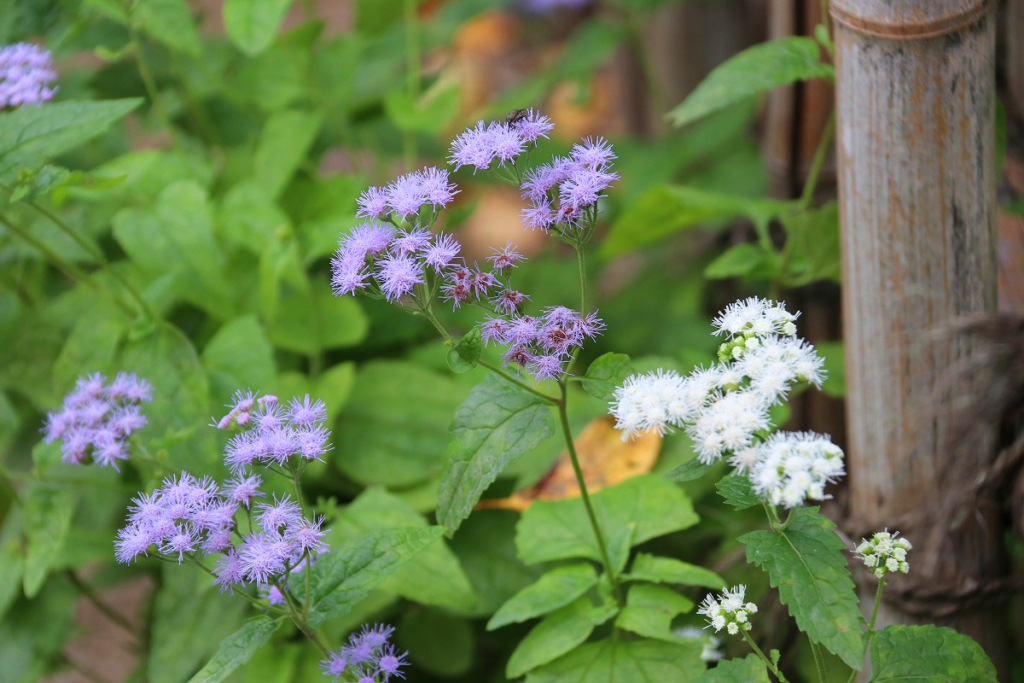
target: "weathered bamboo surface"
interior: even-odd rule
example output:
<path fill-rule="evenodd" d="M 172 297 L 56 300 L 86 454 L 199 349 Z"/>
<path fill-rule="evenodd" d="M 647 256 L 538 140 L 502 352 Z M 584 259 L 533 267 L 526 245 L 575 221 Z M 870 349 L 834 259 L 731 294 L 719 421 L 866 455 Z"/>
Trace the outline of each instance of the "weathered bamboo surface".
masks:
<path fill-rule="evenodd" d="M 959 483 L 947 476 L 955 459 L 959 472 L 981 471 L 992 458 L 992 443 L 985 437 L 964 452 L 949 452 L 951 421 L 941 408 L 959 393 L 950 380 L 950 369 L 962 365 L 971 353 L 968 345 L 941 331 L 956 316 L 996 309 L 995 199 L 995 24 L 991 3 L 981 0 L 832 0 L 836 49 L 840 215 L 842 225 L 844 330 L 846 346 L 851 518 L 862 531 L 900 526 L 916 545 L 911 577 L 896 584 L 931 596 L 914 617 L 891 605 L 883 614 L 886 621 L 940 620 L 971 634 L 989 650 L 997 650 L 1003 627 L 996 612 L 955 598 L 1002 574 L 1001 538 L 994 509 L 983 505 L 945 523 L 930 514 Z"/>

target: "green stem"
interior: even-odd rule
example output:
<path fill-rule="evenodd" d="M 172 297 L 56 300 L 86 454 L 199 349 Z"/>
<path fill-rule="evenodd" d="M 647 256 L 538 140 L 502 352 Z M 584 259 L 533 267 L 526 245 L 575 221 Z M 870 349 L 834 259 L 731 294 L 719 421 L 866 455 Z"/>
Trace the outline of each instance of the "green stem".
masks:
<path fill-rule="evenodd" d="M 742 636 L 754 651 L 764 662 L 769 669 L 778 679 L 782 683 L 786 683 L 786 678 L 750 637 L 748 631 L 741 631 Z"/>
<path fill-rule="evenodd" d="M 566 384 L 564 380 L 559 383 L 561 391 L 561 399 L 557 405 L 562 429 L 577 482 L 579 486 L 582 499 L 599 548 L 603 564 L 617 602 L 621 608 L 625 605 L 623 593 L 609 556 L 605 540 L 594 511 L 583 474 L 575 448 L 571 428 L 568 421 Z"/>
<path fill-rule="evenodd" d="M 563 400 L 550 396 L 540 391 L 533 388 L 512 376 L 496 366 L 486 361 L 478 359 L 477 363 L 481 366 L 487 369 L 501 377 L 506 381 L 511 383 L 553 405 L 561 405 Z"/>
<path fill-rule="evenodd" d="M 819 683 L 827 683 L 828 679 L 824 661 L 819 646 L 814 642 L 809 640 L 812 654 L 815 664 L 817 672 Z"/>
<path fill-rule="evenodd" d="M 834 111 L 829 118 L 825 128 L 822 132 L 801 196 L 799 207 L 801 211 L 806 211 L 811 205 L 824 161 L 833 142 L 836 124 L 836 115 Z"/>
<path fill-rule="evenodd" d="M 588 302 L 586 267 L 585 249 L 581 246 L 574 245 L 577 256 L 577 263 L 579 272 L 581 296 L 581 307 L 580 314 L 585 316 L 587 312 Z"/>
<path fill-rule="evenodd" d="M 862 655 L 862 662 L 867 655 L 869 648 L 870 642 L 874 634 L 874 629 L 880 607 L 883 590 L 885 586 L 884 578 L 880 578 L 878 584 L 871 618 L 866 632 Z M 848 680 L 848 683 L 853 683 L 859 671 L 853 670 Z"/>
<path fill-rule="evenodd" d="M 0 221 L 6 228 L 39 251 L 60 271 L 71 280 L 85 283 L 95 287 L 95 283 L 90 280 L 87 275 L 73 265 L 65 261 L 46 245 L 32 237 L 30 233 L 17 226 L 4 216 L 0 214 Z"/>

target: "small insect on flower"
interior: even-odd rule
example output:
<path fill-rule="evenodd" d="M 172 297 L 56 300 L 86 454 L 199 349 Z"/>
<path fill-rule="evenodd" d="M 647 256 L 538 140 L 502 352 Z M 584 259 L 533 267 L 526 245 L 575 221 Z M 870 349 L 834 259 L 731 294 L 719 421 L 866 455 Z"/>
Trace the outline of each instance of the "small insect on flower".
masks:
<path fill-rule="evenodd" d="M 907 554 L 913 546 L 906 538 L 898 537 L 898 532 L 890 533 L 886 530 L 874 534 L 870 540 L 863 540 L 853 551 L 878 578 L 883 579 L 888 573 L 898 573 L 907 574 L 909 570 L 909 565 L 907 561 Z"/>
<path fill-rule="evenodd" d="M 706 617 L 709 626 L 718 632 L 724 629 L 729 635 L 735 635 L 743 631 L 750 631 L 752 627 L 749 618 L 758 611 L 756 604 L 749 602 L 745 602 L 745 585 L 738 585 L 730 589 L 726 589 L 718 596 L 708 594 L 697 613 Z"/>
<path fill-rule="evenodd" d="M 514 109 L 506 116 L 505 123 L 510 126 L 514 125 L 528 118 L 530 114 L 530 110 L 526 109 Z"/>

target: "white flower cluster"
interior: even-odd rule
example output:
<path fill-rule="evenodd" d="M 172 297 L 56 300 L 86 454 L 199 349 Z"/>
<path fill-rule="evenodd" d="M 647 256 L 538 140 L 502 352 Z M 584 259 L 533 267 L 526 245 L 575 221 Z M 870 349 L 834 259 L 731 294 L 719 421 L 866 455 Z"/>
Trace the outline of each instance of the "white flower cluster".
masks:
<path fill-rule="evenodd" d="M 661 370 L 643 375 L 630 376 L 616 391 L 611 409 L 625 440 L 649 429 L 661 434 L 674 428 L 686 427 L 702 462 L 710 463 L 752 445 L 757 434 L 770 428 L 769 408 L 787 395 L 796 382 L 806 382 L 819 386 L 823 380 L 822 361 L 810 344 L 793 337 L 795 317 L 780 304 L 752 297 L 731 305 L 714 321 L 718 333 L 731 335 L 720 351 L 721 362 L 707 369 L 700 368 L 685 378 L 674 372 Z"/>
<path fill-rule="evenodd" d="M 738 452 L 730 461 L 739 472 L 750 471 L 749 477 L 755 492 L 770 503 L 790 508 L 800 505 L 807 499 L 822 500 L 829 498 L 824 491 L 825 486 L 836 481 L 845 474 L 842 450 L 830 441 L 830 437 L 810 432 L 781 432 L 773 435 L 760 445 Z"/>
<path fill-rule="evenodd" d="M 883 578 L 888 572 L 905 574 L 909 573 L 909 565 L 906 559 L 908 551 L 912 548 L 912 544 L 905 538 L 898 538 L 898 532 L 891 534 L 886 530 L 875 534 L 870 540 L 862 540 L 861 544 L 855 548 L 854 552 L 878 578 Z"/>
<path fill-rule="evenodd" d="M 705 632 L 705 630 L 695 626 L 686 626 L 674 629 L 672 633 L 680 638 L 698 640 L 703 647 L 700 657 L 704 662 L 714 662 L 723 659 L 723 653 L 718 649 L 722 644 L 722 639 L 718 637 Z"/>
<path fill-rule="evenodd" d="M 719 597 L 708 594 L 697 613 L 705 616 L 710 626 L 718 633 L 724 628 L 729 635 L 735 635 L 741 631 L 749 631 L 752 627 L 748 617 L 758 611 L 755 603 L 745 602 L 745 585 L 738 585 L 731 589 L 725 589 Z"/>

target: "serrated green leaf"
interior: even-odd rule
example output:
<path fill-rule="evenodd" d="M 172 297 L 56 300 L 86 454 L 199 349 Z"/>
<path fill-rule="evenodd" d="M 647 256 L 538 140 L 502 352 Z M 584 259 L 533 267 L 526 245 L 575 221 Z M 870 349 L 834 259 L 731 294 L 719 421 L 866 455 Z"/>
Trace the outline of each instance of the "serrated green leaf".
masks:
<path fill-rule="evenodd" d="M 601 247 L 602 256 L 607 258 L 654 243 L 678 231 L 697 226 L 725 226 L 733 219 L 744 215 L 756 224 L 765 224 L 784 210 L 789 204 L 773 200 L 755 199 L 685 186 L 661 185 L 649 189 L 617 219 Z"/>
<path fill-rule="evenodd" d="M 595 621 L 593 615 L 594 608 L 589 599 L 585 597 L 580 597 L 549 614 L 521 640 L 511 655 L 506 666 L 506 676 L 510 679 L 517 678 L 538 667 L 554 660 L 585 642 L 595 627 Z"/>
<path fill-rule="evenodd" d="M 770 277 L 773 263 L 771 255 L 758 245 L 751 243 L 743 243 L 732 247 L 720 255 L 705 268 L 704 274 L 707 279 L 722 279 L 736 277 Z"/>
<path fill-rule="evenodd" d="M 779 86 L 816 78 L 834 79 L 834 67 L 821 62 L 821 48 L 812 38 L 795 36 L 769 41 L 746 49 L 714 69 L 682 103 L 667 115 L 676 126 L 681 126 L 714 112 Z"/>
<path fill-rule="evenodd" d="M 751 482 L 746 476 L 738 475 L 728 475 L 716 483 L 716 488 L 726 503 L 738 510 L 743 510 L 760 504 L 761 500 L 754 491 Z"/>
<path fill-rule="evenodd" d="M 854 585 L 849 573 L 844 553 L 846 546 L 833 530 L 834 523 L 819 514 L 817 507 L 795 508 L 784 531 L 754 531 L 738 538 L 747 548 L 747 560 L 767 571 L 772 586 L 778 588 L 781 602 L 786 605 L 800 628 L 815 642 L 819 643 L 841 658 L 849 667 L 860 670 L 862 663 L 861 615 Z"/>
<path fill-rule="evenodd" d="M 756 655 L 752 654 L 743 659 L 720 660 L 714 668 L 708 670 L 698 679 L 698 683 L 769 683 L 769 679 L 766 665 Z"/>
<path fill-rule="evenodd" d="M 694 606 L 693 602 L 670 588 L 644 583 L 630 585 L 626 605 L 619 614 L 615 623 L 617 627 L 645 637 L 676 643 L 680 639 L 670 631 L 672 619 L 679 614 L 691 611 Z"/>
<path fill-rule="evenodd" d="M 379 589 L 420 603 L 462 611 L 472 610 L 476 604 L 476 595 L 457 558 L 444 541 L 431 545 L 418 553 L 395 571 L 380 584 Z M 426 519 L 398 497 L 379 487 L 370 487 L 341 512 L 333 525 L 330 543 L 335 546 L 335 539 L 351 540 L 363 534 L 399 527 L 424 528 L 428 526 Z"/>
<path fill-rule="evenodd" d="M 278 31 L 279 27 L 293 0 L 225 0 L 223 7 L 223 17 L 226 32 L 231 42 L 243 52 L 250 56 L 260 53 L 272 43 Z"/>
<path fill-rule="evenodd" d="M 520 591 L 499 608 L 487 624 L 487 630 L 493 630 L 512 623 L 519 623 L 545 614 L 568 604 L 586 593 L 597 581 L 597 574 L 593 566 L 587 562 L 557 567 L 547 572 L 536 582 Z"/>
<path fill-rule="evenodd" d="M 189 683 L 220 683 L 251 658 L 258 649 L 267 643 L 283 622 L 281 618 L 275 619 L 261 615 L 248 620 L 238 631 L 222 641 L 213 657 L 201 671 L 191 678 Z"/>
<path fill-rule="evenodd" d="M 348 404 L 343 412 L 335 434 L 335 444 L 338 452 L 345 453 L 345 457 L 338 459 L 338 465 L 345 474 L 362 484 L 379 484 L 396 488 L 409 487 L 436 477 L 441 473 L 448 440 L 447 424 L 461 397 L 458 387 L 451 375 L 443 374 L 408 362 L 374 361 L 364 365 L 358 370 Z"/>
<path fill-rule="evenodd" d="M 873 674 L 870 683 L 887 683 L 897 681 L 917 680 L 938 683 L 996 683 L 997 679 L 994 666 L 981 647 L 972 639 L 949 628 L 930 626 L 907 626 L 891 625 L 876 633 L 871 643 L 871 663 Z"/>
<path fill-rule="evenodd" d="M 644 640 L 625 642 L 620 639 L 607 639 L 602 641 L 585 645 L 549 664 L 534 670 L 527 676 L 526 683 L 667 683 L 685 683 L 696 680 L 705 670 L 705 665 L 700 656 L 703 646 L 696 641 L 675 643 L 652 640 Z"/>
<path fill-rule="evenodd" d="M 693 458 L 683 464 L 673 469 L 664 475 L 669 481 L 680 482 L 690 481 L 701 478 L 712 466 L 704 463 L 697 458 Z"/>
<path fill-rule="evenodd" d="M 200 57 L 202 49 L 191 13 L 184 0 L 142 0 L 133 4 L 132 19 L 144 32 L 156 41 L 193 57 Z"/>
<path fill-rule="evenodd" d="M 711 588 L 725 588 L 725 581 L 712 571 L 674 558 L 660 557 L 645 553 L 639 553 L 635 558 L 628 574 L 624 575 L 623 579 L 629 581 L 647 581 L 657 583 L 666 583 L 706 587 Z"/>
<path fill-rule="evenodd" d="M 693 526 L 699 520 L 688 497 L 681 488 L 655 475 L 642 475 L 604 489 L 591 496 L 595 514 L 607 540 L 613 566 L 620 569 L 626 562 L 630 547 L 656 537 Z M 601 562 L 601 555 L 583 503 L 579 498 L 557 501 L 537 501 L 523 513 L 516 532 L 516 544 L 520 558 L 528 564 L 562 559 L 583 557 Z"/>
<path fill-rule="evenodd" d="M 445 471 L 438 489 L 438 520 L 450 534 L 455 532 L 489 485 L 494 482 L 506 465 L 534 447 L 543 439 L 554 434 L 555 425 L 550 406 L 539 397 L 494 375 L 488 375 L 484 381 L 474 387 L 456 412 L 452 424 Z"/>
<path fill-rule="evenodd" d="M 35 482 L 32 486 L 24 505 L 24 532 L 27 538 L 23 574 L 23 587 L 27 598 L 34 598 L 42 587 L 67 538 L 76 501 L 73 490 Z"/>
<path fill-rule="evenodd" d="M 626 377 L 634 372 L 628 355 L 616 353 L 606 353 L 594 360 L 581 380 L 582 385 L 585 391 L 599 400 L 607 401 L 612 399 L 615 389 L 623 383 Z"/>
<path fill-rule="evenodd" d="M 71 150 L 106 131 L 111 125 L 125 116 L 141 104 L 142 98 L 132 98 L 99 102 L 78 102 L 74 101 L 50 103 L 43 107 L 23 107 L 7 112 L 0 112 L 0 173 L 19 167 L 34 168 L 40 166 L 47 160 Z"/>
<path fill-rule="evenodd" d="M 480 357 L 483 347 L 480 328 L 475 326 L 447 353 L 447 362 L 450 369 L 457 374 L 463 374 L 475 368 Z"/>
<path fill-rule="evenodd" d="M 345 614 L 373 588 L 379 585 L 397 568 L 442 536 L 443 530 L 439 527 L 434 526 L 422 528 L 408 528 L 369 533 L 345 543 L 319 559 L 312 569 L 312 584 L 310 602 L 309 623 L 315 628 L 328 619 Z"/>

